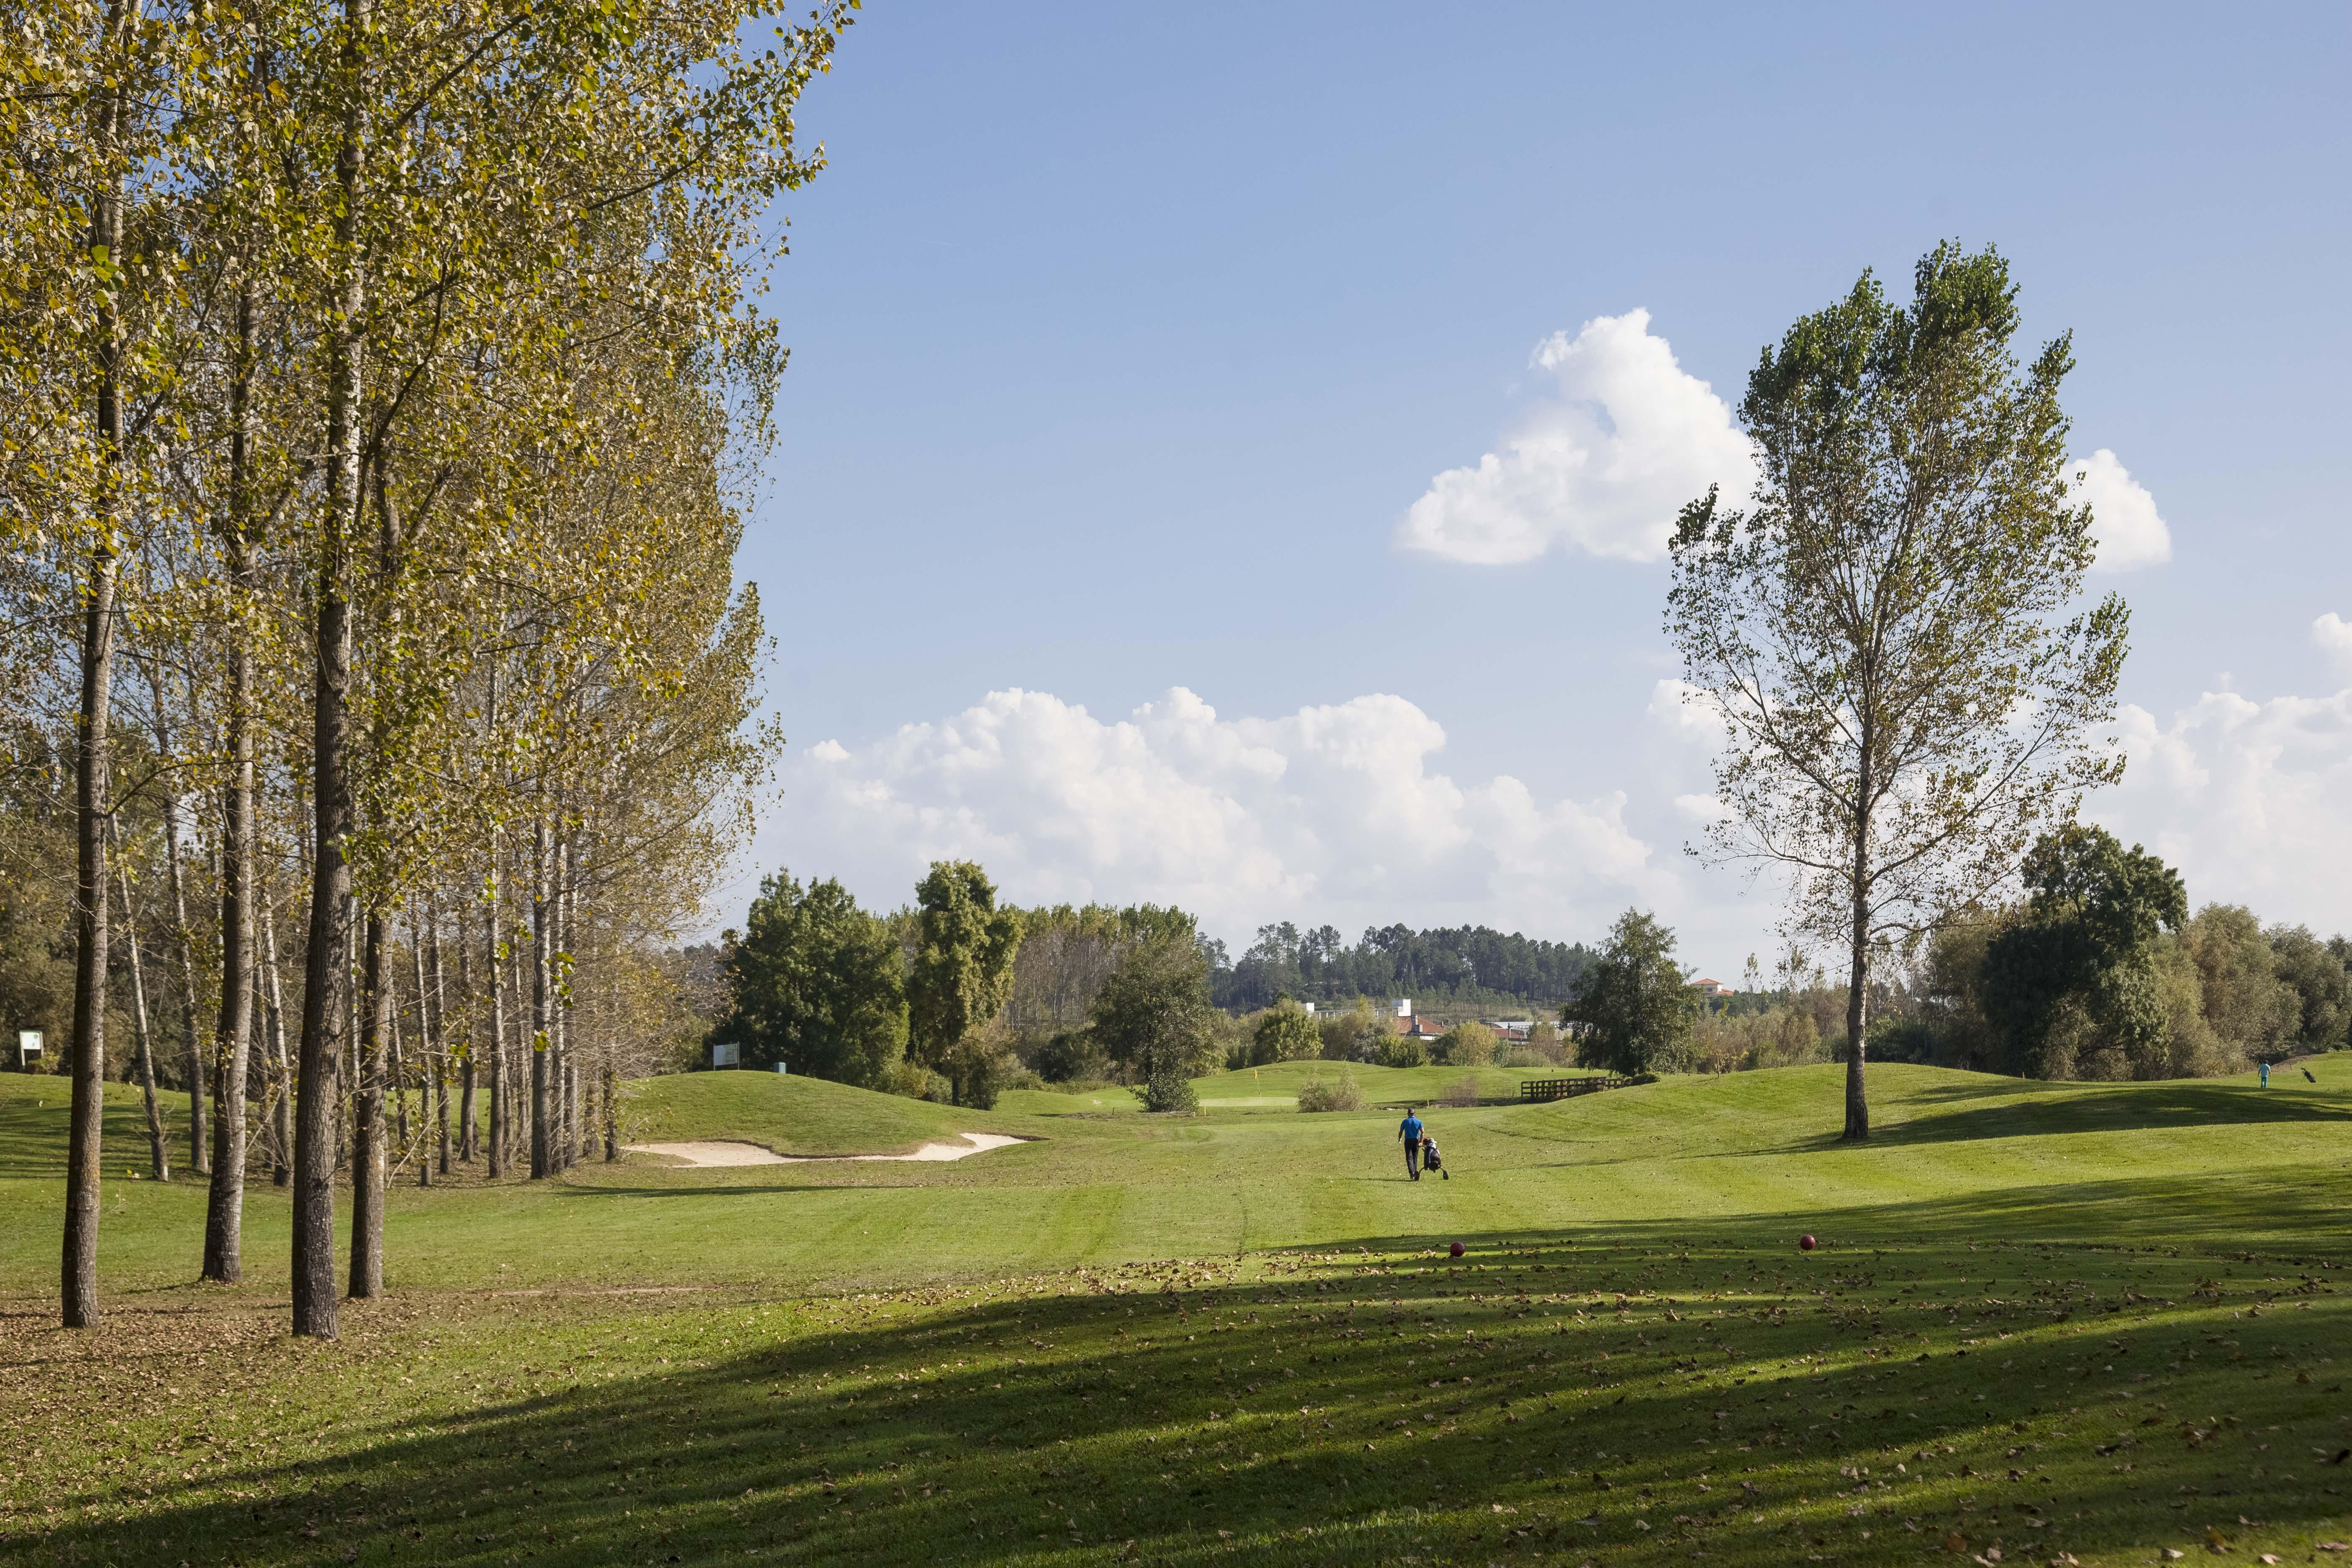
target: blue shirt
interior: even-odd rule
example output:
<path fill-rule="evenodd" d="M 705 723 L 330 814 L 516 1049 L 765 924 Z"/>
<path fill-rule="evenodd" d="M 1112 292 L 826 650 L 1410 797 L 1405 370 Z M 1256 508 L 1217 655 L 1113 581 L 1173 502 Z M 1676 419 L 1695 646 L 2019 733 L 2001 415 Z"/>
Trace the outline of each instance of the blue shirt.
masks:
<path fill-rule="evenodd" d="M 1401 1133 L 1405 1139 L 1413 1140 L 1420 1138 L 1423 1132 L 1423 1124 L 1417 1117 L 1409 1114 L 1401 1124 Z"/>

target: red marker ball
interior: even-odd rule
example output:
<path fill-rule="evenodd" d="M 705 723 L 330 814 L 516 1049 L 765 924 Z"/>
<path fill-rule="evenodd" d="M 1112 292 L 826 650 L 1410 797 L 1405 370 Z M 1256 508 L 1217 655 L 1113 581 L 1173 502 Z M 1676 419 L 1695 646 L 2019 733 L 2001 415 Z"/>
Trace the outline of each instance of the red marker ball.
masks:
<path fill-rule="evenodd" d="M 1799 1243 L 1801 1250 L 1809 1252 L 1815 1249 L 1817 1244 L 1814 1236 L 1808 1234 L 1801 1237 Z"/>
<path fill-rule="evenodd" d="M 1465 1249 L 1463 1244 L 1457 1241 L 1452 1244 L 1450 1249 L 1450 1256 L 1457 1258 L 1464 1256 Z"/>

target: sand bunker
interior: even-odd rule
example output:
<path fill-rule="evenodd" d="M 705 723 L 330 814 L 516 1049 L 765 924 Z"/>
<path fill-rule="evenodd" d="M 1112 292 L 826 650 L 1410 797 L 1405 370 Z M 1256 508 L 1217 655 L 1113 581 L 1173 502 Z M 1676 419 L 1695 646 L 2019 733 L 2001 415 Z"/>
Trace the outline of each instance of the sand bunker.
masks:
<path fill-rule="evenodd" d="M 992 1149 L 1013 1145 L 1024 1140 L 1007 1135 L 974 1132 L 962 1134 L 965 1144 L 927 1143 L 912 1153 L 894 1155 L 875 1154 L 803 1157 L 783 1156 L 758 1144 L 719 1141 L 648 1143 L 625 1146 L 631 1152 L 653 1153 L 676 1160 L 688 1166 L 713 1167 L 850 1161 L 938 1162 L 957 1160 Z"/>

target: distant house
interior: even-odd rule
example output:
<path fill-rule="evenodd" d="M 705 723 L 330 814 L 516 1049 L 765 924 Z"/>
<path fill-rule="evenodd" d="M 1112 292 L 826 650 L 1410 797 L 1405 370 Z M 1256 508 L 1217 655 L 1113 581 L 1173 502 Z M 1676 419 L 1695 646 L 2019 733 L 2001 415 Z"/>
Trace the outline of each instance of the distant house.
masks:
<path fill-rule="evenodd" d="M 1735 988 L 1710 978 L 1703 978 L 1692 984 L 1689 987 L 1710 1000 L 1735 994 Z"/>
<path fill-rule="evenodd" d="M 1445 1033 L 1444 1027 L 1416 1014 L 1408 1014 L 1392 1018 L 1392 1026 L 1398 1036 L 1423 1040 L 1433 1040 Z"/>

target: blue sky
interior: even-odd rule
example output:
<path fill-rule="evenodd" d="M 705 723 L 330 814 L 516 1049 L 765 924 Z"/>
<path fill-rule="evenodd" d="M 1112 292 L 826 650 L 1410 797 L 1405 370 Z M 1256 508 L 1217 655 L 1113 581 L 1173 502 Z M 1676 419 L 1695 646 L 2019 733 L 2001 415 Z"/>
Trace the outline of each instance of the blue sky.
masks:
<path fill-rule="evenodd" d="M 1532 534 L 1487 563 L 1400 543 L 1433 477 L 1548 436 L 1633 445 L 1651 407 L 1656 489 L 1704 470 L 1676 418 L 1738 394 L 1759 347 L 1873 267 L 1896 285 L 1939 237 L 2000 246 L 2021 281 L 2030 337 L 2073 330 L 2079 365 L 2068 389 L 2080 455 L 2104 450 L 2144 493 L 2137 568 L 2103 575 L 2135 608 L 2125 731 L 2133 778 L 2093 812 L 2181 863 L 2194 897 L 2251 901 L 2264 916 L 2347 926 L 2313 852 L 2352 848 L 2352 637 L 2320 617 L 2352 612 L 2340 465 L 2347 349 L 2344 74 L 2352 15 L 2340 8 L 1339 6 L 917 5 L 876 0 L 800 117 L 831 167 L 789 204 L 792 244 L 770 295 L 793 353 L 742 563 L 780 642 L 767 700 L 792 740 L 747 866 L 841 876 L 868 902 L 897 904 L 934 854 L 980 858 L 1018 899 L 1182 899 L 1231 940 L 1263 920 L 1494 923 L 1565 940 L 1595 935 L 1628 902 L 1657 907 L 1685 931 L 1685 957 L 1718 973 L 1767 942 L 1774 899 L 1683 858 L 1706 752 L 1661 704 L 1663 563 L 1638 558 L 1651 493 L 1588 481 L 1501 501 Z M 731 920 L 753 888 L 748 868 L 718 900 Z"/>

